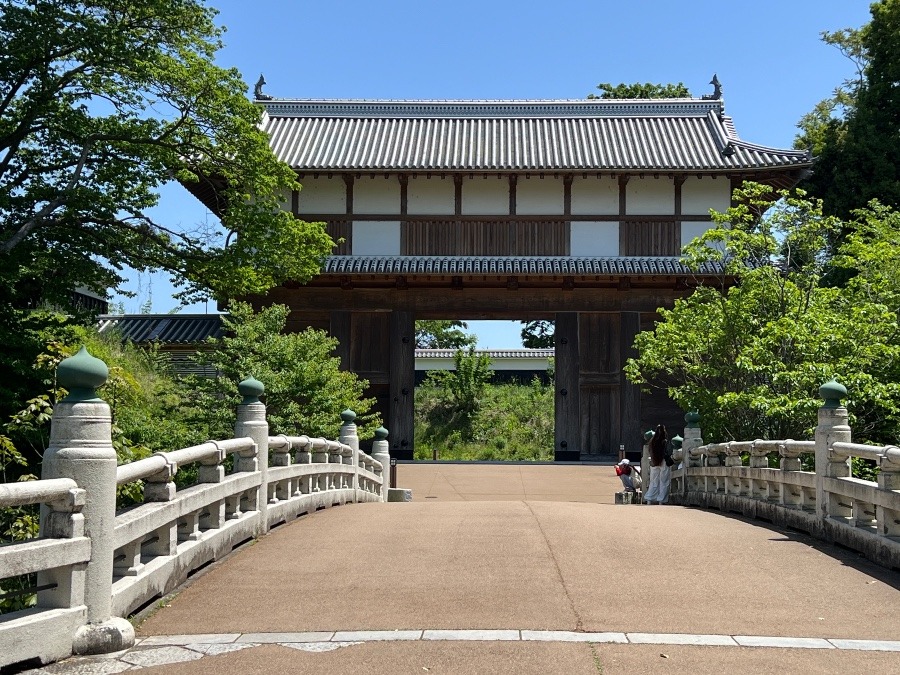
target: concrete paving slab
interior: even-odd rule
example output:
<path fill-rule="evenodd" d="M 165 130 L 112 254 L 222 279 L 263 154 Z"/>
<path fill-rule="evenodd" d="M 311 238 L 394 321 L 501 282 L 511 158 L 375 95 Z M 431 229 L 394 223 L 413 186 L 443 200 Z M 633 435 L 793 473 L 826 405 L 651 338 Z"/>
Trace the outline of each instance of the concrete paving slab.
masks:
<path fill-rule="evenodd" d="M 707 646 L 734 646 L 737 644 L 731 636 L 723 635 L 666 634 L 637 633 L 627 633 L 628 642 L 636 644 L 688 645 Z"/>
<path fill-rule="evenodd" d="M 333 632 L 276 632 L 254 633 L 245 633 L 238 638 L 236 642 L 245 642 L 265 644 L 288 642 L 292 643 L 309 642 L 329 642 L 333 637 Z"/>
<path fill-rule="evenodd" d="M 838 649 L 860 650 L 867 651 L 889 651 L 900 652 L 900 641 L 870 641 L 837 639 L 830 639 L 829 641 Z"/>
<path fill-rule="evenodd" d="M 201 643 L 212 644 L 231 643 L 236 641 L 241 635 L 240 633 L 220 634 L 221 633 L 209 634 L 197 633 L 199 634 L 168 635 L 153 635 L 145 637 L 138 644 L 146 646 L 166 645 L 164 646 L 183 645 L 190 643 Z"/>
<path fill-rule="evenodd" d="M 520 632 L 522 641 L 567 642 L 612 643 L 628 643 L 628 637 L 623 633 L 583 633 L 568 631 L 532 631 L 524 630 Z"/>
<path fill-rule="evenodd" d="M 519 631 L 513 630 L 424 630 L 422 637 L 423 640 L 477 641 L 516 641 L 520 640 L 520 636 Z"/>

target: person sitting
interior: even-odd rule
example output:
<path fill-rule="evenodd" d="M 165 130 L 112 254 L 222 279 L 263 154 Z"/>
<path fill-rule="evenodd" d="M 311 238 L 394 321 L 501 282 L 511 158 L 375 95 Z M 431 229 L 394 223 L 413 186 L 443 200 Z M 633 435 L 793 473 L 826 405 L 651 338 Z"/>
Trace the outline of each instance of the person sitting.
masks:
<path fill-rule="evenodd" d="M 641 480 L 640 469 L 636 466 L 631 464 L 628 459 L 622 459 L 615 467 L 616 474 L 622 482 L 623 486 L 625 492 L 635 492 L 637 488 L 641 486 Z"/>

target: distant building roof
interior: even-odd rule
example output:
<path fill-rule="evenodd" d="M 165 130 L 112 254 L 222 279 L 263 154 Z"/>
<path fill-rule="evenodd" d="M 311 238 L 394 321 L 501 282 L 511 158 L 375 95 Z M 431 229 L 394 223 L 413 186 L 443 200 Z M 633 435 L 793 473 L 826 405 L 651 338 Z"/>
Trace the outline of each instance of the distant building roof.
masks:
<path fill-rule="evenodd" d="M 486 355 L 492 359 L 543 359 L 552 358 L 556 355 L 554 348 L 544 349 L 532 349 L 520 348 L 518 349 L 474 349 L 474 355 Z M 456 349 L 415 349 L 415 359 L 439 359 L 454 358 L 457 351 Z"/>
<path fill-rule="evenodd" d="M 192 345 L 200 343 L 211 337 L 216 338 L 224 336 L 224 327 L 219 314 L 136 314 L 132 315 L 104 315 L 99 318 L 99 329 L 100 333 L 116 331 L 125 339 L 138 343 L 158 342 L 168 344 L 177 344 Z"/>
<path fill-rule="evenodd" d="M 629 100 L 590 99 L 564 100 L 429 101 L 351 100 L 274 100 L 257 101 L 265 110 L 263 125 L 277 157 L 299 171 L 663 171 L 692 172 L 781 169 L 812 166 L 810 152 L 772 148 L 740 140 L 721 100 L 691 99 Z"/>

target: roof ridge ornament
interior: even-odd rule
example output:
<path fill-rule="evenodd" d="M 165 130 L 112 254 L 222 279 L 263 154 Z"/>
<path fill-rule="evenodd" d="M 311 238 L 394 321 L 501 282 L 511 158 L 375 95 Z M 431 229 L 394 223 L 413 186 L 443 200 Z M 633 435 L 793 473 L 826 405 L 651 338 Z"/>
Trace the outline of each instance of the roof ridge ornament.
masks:
<path fill-rule="evenodd" d="M 717 77 L 717 73 L 716 75 L 715 72 L 709 84 L 712 84 L 714 88 L 714 92 L 711 94 L 701 96 L 702 100 L 722 100 L 722 87 L 720 82 Z"/>
<path fill-rule="evenodd" d="M 262 73 L 261 73 L 259 78 L 255 85 L 254 90 L 254 96 L 255 100 L 273 100 L 273 96 L 265 94 L 262 90 L 263 86 L 267 84 Z"/>

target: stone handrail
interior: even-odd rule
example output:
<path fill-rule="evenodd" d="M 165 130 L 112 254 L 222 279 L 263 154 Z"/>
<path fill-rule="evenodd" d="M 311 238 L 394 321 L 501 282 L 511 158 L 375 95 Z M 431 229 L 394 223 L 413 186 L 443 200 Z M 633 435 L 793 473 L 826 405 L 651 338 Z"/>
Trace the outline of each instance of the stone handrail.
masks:
<path fill-rule="evenodd" d="M 51 443 L 44 457 L 43 480 L 0 485 L 0 507 L 41 504 L 40 539 L 0 547 L 0 580 L 38 572 L 37 605 L 32 609 L 0 615 L 0 667 L 34 658 L 46 663 L 72 655 L 111 652 L 133 645 L 134 629 L 123 617 L 172 591 L 194 572 L 278 524 L 337 504 L 386 501 L 389 458 L 386 429 L 377 430 L 371 456 L 360 450 L 354 412 L 343 411 L 340 440 L 295 436 L 269 436 L 261 384 L 250 378 L 238 387 L 245 400 L 238 406 L 234 438 L 211 441 L 118 466 L 112 444 L 109 406 L 97 397 L 94 389 L 105 380 L 106 365 L 84 352 L 61 363 L 57 379 L 71 393 L 55 406 L 51 427 Z M 139 481 L 144 485 L 141 502 L 116 510 L 116 488 Z M 176 488 L 175 477 L 189 464 L 197 467 L 195 484 Z"/>
<path fill-rule="evenodd" d="M 776 440 L 735 441 L 703 445 L 696 413 L 686 415 L 687 426 L 679 459 L 681 466 L 672 472 L 671 502 L 681 504 L 716 508 L 766 520 L 776 524 L 806 531 L 814 536 L 846 546 L 889 568 L 900 568 L 900 448 L 892 445 L 874 446 L 850 442 L 847 409 L 838 403 L 847 390 L 833 381 L 819 390 L 826 402 L 820 409 L 814 441 Z M 876 482 L 851 477 L 850 457 L 858 457 L 877 463 L 880 470 Z M 802 471 L 801 454 L 815 454 L 815 471 Z M 769 468 L 772 454 L 779 455 L 779 468 Z M 749 455 L 749 466 L 743 466 L 742 455 Z"/>

